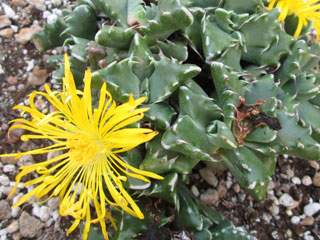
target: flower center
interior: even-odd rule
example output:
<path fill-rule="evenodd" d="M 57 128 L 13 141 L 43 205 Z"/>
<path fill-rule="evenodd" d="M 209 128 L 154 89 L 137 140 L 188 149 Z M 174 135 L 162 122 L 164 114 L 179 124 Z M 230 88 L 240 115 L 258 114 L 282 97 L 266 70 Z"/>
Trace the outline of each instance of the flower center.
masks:
<path fill-rule="evenodd" d="M 67 147 L 69 147 L 69 151 L 70 157 L 71 159 L 82 164 L 84 164 L 94 160 L 99 155 L 104 153 L 105 151 L 103 144 L 103 143 L 99 137 L 95 135 L 89 135 L 81 133 L 77 133 L 74 138 L 70 139 L 67 140 Z"/>

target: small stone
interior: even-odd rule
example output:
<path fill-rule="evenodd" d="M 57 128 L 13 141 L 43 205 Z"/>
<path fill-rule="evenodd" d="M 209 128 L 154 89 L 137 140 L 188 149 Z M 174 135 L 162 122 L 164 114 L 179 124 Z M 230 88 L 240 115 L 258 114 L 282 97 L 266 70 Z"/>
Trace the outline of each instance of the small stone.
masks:
<path fill-rule="evenodd" d="M 43 110 L 46 106 L 46 102 L 41 98 L 38 98 L 35 103 L 35 107 L 39 110 Z"/>
<path fill-rule="evenodd" d="M 290 207 L 294 204 L 294 200 L 289 194 L 285 193 L 284 194 L 283 193 L 279 199 L 279 203 L 284 206 L 286 207 Z"/>
<path fill-rule="evenodd" d="M 44 1 L 42 0 L 27 0 L 28 3 L 33 6 L 39 10 L 44 11 L 46 10 L 46 6 Z"/>
<path fill-rule="evenodd" d="M 217 190 L 219 194 L 220 199 L 221 198 L 225 196 L 227 192 L 227 190 L 226 185 L 224 180 L 221 180 L 219 183 Z"/>
<path fill-rule="evenodd" d="M 14 32 L 12 28 L 6 28 L 0 31 L 0 37 L 8 38 L 12 37 L 12 36 Z"/>
<path fill-rule="evenodd" d="M 314 240 L 314 237 L 310 235 L 304 235 L 304 238 L 302 239 L 307 240 Z"/>
<path fill-rule="evenodd" d="M 199 172 L 202 178 L 209 184 L 215 187 L 218 185 L 218 180 L 212 170 L 211 170 L 207 168 L 203 168 L 199 170 Z"/>
<path fill-rule="evenodd" d="M 27 61 L 27 64 L 26 71 L 29 72 L 34 68 L 35 60 L 33 59 L 29 60 L 31 61 Z"/>
<path fill-rule="evenodd" d="M 272 218 L 272 216 L 271 215 L 267 213 L 263 213 L 262 216 L 262 218 L 265 222 L 270 223 L 270 222 Z"/>
<path fill-rule="evenodd" d="M 15 221 L 11 223 L 7 228 L 8 233 L 12 234 L 13 233 L 19 230 L 19 225 L 17 221 Z"/>
<path fill-rule="evenodd" d="M 49 199 L 47 205 L 48 203 L 49 208 L 53 211 L 57 210 L 59 207 L 59 205 L 60 201 L 58 197 L 53 197 Z"/>
<path fill-rule="evenodd" d="M 313 184 L 318 187 L 320 187 L 320 172 L 316 172 L 314 176 L 313 177 Z"/>
<path fill-rule="evenodd" d="M 3 240 L 1 238 L 4 236 L 5 237 L 4 240 L 7 240 L 7 237 L 6 236 L 8 232 L 6 228 L 4 229 L 0 229 L 0 236 L 1 236 L 0 240 Z"/>
<path fill-rule="evenodd" d="M 9 86 L 7 89 L 8 92 L 12 92 L 16 91 L 16 86 L 12 85 L 14 86 Z"/>
<path fill-rule="evenodd" d="M 300 178 L 299 178 L 295 176 L 295 178 L 294 176 L 291 180 L 294 184 L 299 185 L 301 184 L 301 182 Z"/>
<path fill-rule="evenodd" d="M 6 15 L 10 18 L 13 19 L 17 19 L 18 17 L 13 9 L 8 5 L 4 3 L 3 2 L 2 6 Z"/>
<path fill-rule="evenodd" d="M 288 209 L 285 211 L 288 216 L 292 216 L 293 214 L 293 212 L 289 209 Z"/>
<path fill-rule="evenodd" d="M 11 211 L 10 206 L 8 202 L 4 200 L 1 200 L 0 203 L 0 221 L 2 221 L 6 219 L 9 219 L 11 216 Z"/>
<path fill-rule="evenodd" d="M 16 207 L 11 209 L 11 214 L 12 218 L 16 218 L 18 216 L 20 209 L 20 207 Z"/>
<path fill-rule="evenodd" d="M 52 152 L 48 152 L 47 156 L 47 160 L 50 160 L 58 156 L 63 154 L 63 152 L 61 151 L 50 151 Z"/>
<path fill-rule="evenodd" d="M 0 28 L 3 28 L 11 25 L 11 21 L 7 15 L 1 15 L 0 18 Z"/>
<path fill-rule="evenodd" d="M 0 175 L 0 185 L 7 186 L 10 184 L 10 180 L 8 176 L 4 174 Z"/>
<path fill-rule="evenodd" d="M 13 76 L 9 76 L 7 80 L 7 82 L 11 85 L 17 84 L 18 82 L 18 80 Z"/>
<path fill-rule="evenodd" d="M 28 81 L 31 85 L 36 86 L 44 84 L 48 76 L 47 70 L 46 69 L 42 69 L 38 66 L 37 66 L 33 69 L 32 73 L 29 73 L 28 80 Z"/>
<path fill-rule="evenodd" d="M 270 179 L 269 184 L 267 188 L 267 190 L 271 190 L 275 188 L 275 183 L 271 180 Z"/>
<path fill-rule="evenodd" d="M 307 216 L 311 217 L 315 214 L 320 210 L 320 203 L 310 203 L 304 207 L 304 214 Z"/>
<path fill-rule="evenodd" d="M 33 156 L 30 154 L 22 156 L 18 159 L 17 164 L 20 167 L 29 165 L 33 165 L 31 164 L 35 163 Z"/>
<path fill-rule="evenodd" d="M 24 134 L 25 130 L 21 128 L 15 128 L 11 130 L 10 130 L 7 135 L 8 141 L 10 143 L 14 143 L 18 142 L 23 134 Z M 14 122 L 12 126 L 17 125 L 21 125 L 21 123 L 19 122 Z"/>
<path fill-rule="evenodd" d="M 1 157 L 1 162 L 5 164 L 14 164 L 18 161 L 14 158 L 16 157 Z"/>
<path fill-rule="evenodd" d="M 52 218 L 51 218 L 50 219 L 46 221 L 45 225 L 47 226 L 45 227 L 49 227 L 54 223 L 54 219 Z"/>
<path fill-rule="evenodd" d="M 22 90 L 25 89 L 25 85 L 23 84 L 19 84 L 17 87 L 18 90 Z"/>
<path fill-rule="evenodd" d="M 237 183 L 233 185 L 233 189 L 236 193 L 240 192 L 240 185 Z"/>
<path fill-rule="evenodd" d="M 287 237 L 291 238 L 292 236 L 292 232 L 289 228 L 286 232 Z"/>
<path fill-rule="evenodd" d="M 206 192 L 200 195 L 200 200 L 206 204 L 211 204 L 216 203 L 219 199 L 219 194 L 217 190 L 210 189 L 209 188 Z"/>
<path fill-rule="evenodd" d="M 29 215 L 27 212 L 23 211 L 19 219 L 20 232 L 22 237 L 30 238 L 34 238 L 40 230 L 44 225 L 42 222 L 37 219 Z"/>
<path fill-rule="evenodd" d="M 298 224 L 300 222 L 300 218 L 296 216 L 291 217 L 291 220 L 290 220 L 292 224 Z"/>
<path fill-rule="evenodd" d="M 308 186 L 312 184 L 312 180 L 310 176 L 306 175 L 304 176 L 303 176 L 302 180 L 302 184 L 306 186 Z"/>
<path fill-rule="evenodd" d="M 15 25 L 11 25 L 10 27 L 12 28 L 15 33 L 17 33 L 19 29 L 19 27 Z"/>
<path fill-rule="evenodd" d="M 27 3 L 23 0 L 12 0 L 12 4 L 16 6 L 23 7 L 27 5 Z"/>
<path fill-rule="evenodd" d="M 7 124 L 6 123 L 2 123 L 1 126 L 1 130 L 7 130 L 9 128 Z"/>
<path fill-rule="evenodd" d="M 32 25 L 32 26 L 28 28 L 24 28 L 20 29 L 19 33 L 17 34 L 15 34 L 15 40 L 19 43 L 23 45 L 30 41 L 34 33 L 35 33 L 41 30 L 42 29 L 39 25 L 35 24 Z"/>
<path fill-rule="evenodd" d="M 294 171 L 291 169 L 287 169 L 286 172 L 286 176 L 287 174 L 288 178 L 292 178 L 294 175 Z"/>
<path fill-rule="evenodd" d="M 45 206 L 41 206 L 40 211 L 40 216 L 39 216 L 42 222 L 47 222 L 45 221 L 49 220 L 50 216 L 50 210 L 49 208 Z"/>
<path fill-rule="evenodd" d="M 310 166 L 315 169 L 318 170 L 320 167 L 319 168 L 319 163 L 316 161 L 309 161 Z"/>
<path fill-rule="evenodd" d="M 12 234 L 12 236 L 13 240 L 20 240 L 21 238 L 21 233 L 20 232 L 16 232 Z"/>
<path fill-rule="evenodd" d="M 13 188 L 14 187 L 8 186 L 4 186 L 2 192 L 4 195 L 8 196 L 11 192 Z"/>
<path fill-rule="evenodd" d="M 62 3 L 62 0 L 52 0 L 52 4 L 57 7 L 58 5 L 59 7 Z"/>
<path fill-rule="evenodd" d="M 279 206 L 275 205 L 274 205 L 269 209 L 271 213 L 273 216 L 277 216 L 279 214 L 280 210 Z"/>
<path fill-rule="evenodd" d="M 59 210 L 55 210 L 57 211 L 53 211 L 51 214 L 52 218 L 56 221 L 57 221 L 60 215 L 59 212 Z"/>
<path fill-rule="evenodd" d="M 192 185 L 191 190 L 195 197 L 198 197 L 200 194 L 198 188 L 194 185 Z"/>
<path fill-rule="evenodd" d="M 47 23 L 50 24 L 54 24 L 55 22 L 58 18 L 59 17 L 55 14 L 50 14 L 47 18 Z"/>
<path fill-rule="evenodd" d="M 229 189 L 233 186 L 233 184 L 232 179 L 228 177 L 228 178 L 225 184 L 228 190 Z"/>
<path fill-rule="evenodd" d="M 13 205 L 19 201 L 24 195 L 23 193 L 19 193 L 18 195 L 13 198 L 12 203 Z"/>
<path fill-rule="evenodd" d="M 11 164 L 6 164 L 8 165 L 4 165 L 3 170 L 4 173 L 14 173 L 16 169 L 15 170 L 15 165 Z"/>
<path fill-rule="evenodd" d="M 313 217 L 307 216 L 301 223 L 301 225 L 310 226 L 312 226 L 314 224 L 315 220 Z"/>
<path fill-rule="evenodd" d="M 32 211 L 32 215 L 36 216 L 36 217 L 40 218 L 40 210 L 41 210 L 40 206 L 36 204 L 36 205 L 33 206 Z"/>

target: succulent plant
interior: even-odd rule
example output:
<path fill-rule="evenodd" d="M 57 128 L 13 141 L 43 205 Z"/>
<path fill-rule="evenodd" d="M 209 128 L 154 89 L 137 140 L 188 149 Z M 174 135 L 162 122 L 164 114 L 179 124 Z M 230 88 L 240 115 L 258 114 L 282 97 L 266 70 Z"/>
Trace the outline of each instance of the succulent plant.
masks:
<path fill-rule="evenodd" d="M 80 88 L 84 71 L 89 66 L 92 70 L 92 86 L 98 90 L 103 82 L 107 82 L 108 88 L 118 102 L 127 101 L 131 93 L 136 97 L 147 96 L 145 107 L 150 108 L 141 124 L 151 124 L 160 134 L 134 154 L 123 157 L 134 166 L 163 175 L 166 179 L 161 182 L 153 181 L 151 185 L 129 179 L 127 187 L 140 196 L 140 205 L 145 211 L 146 219 L 138 223 L 130 216 L 115 212 L 116 218 L 122 223 L 119 231 L 113 232 L 113 239 L 127 239 L 128 234 L 142 236 L 156 225 L 163 232 L 168 224 L 180 234 L 184 228 L 198 239 L 231 239 L 218 234 L 232 234 L 231 225 L 221 219 L 215 219 L 216 213 L 191 197 L 183 182 L 197 162 L 204 161 L 213 167 L 229 169 L 240 185 L 259 201 L 264 200 L 270 176 L 274 174 L 277 154 L 287 154 L 310 160 L 320 160 L 320 110 L 320 77 L 318 70 L 320 49 L 319 44 L 310 42 L 306 33 L 311 25 L 305 27 L 298 38 L 294 38 L 289 30 L 297 27 L 297 18 L 293 14 L 284 27 L 278 22 L 280 9 L 267 10 L 268 1 L 256 0 L 161 0 L 157 1 L 99 0 L 80 0 L 69 12 L 65 12 L 54 24 L 46 25 L 43 31 L 35 34 L 34 38 L 39 49 L 43 51 L 62 45 L 69 47 L 71 67 Z M 173 213 L 159 212 L 154 201 L 158 198 L 173 206 Z M 63 64 L 53 77 L 62 78 Z"/>

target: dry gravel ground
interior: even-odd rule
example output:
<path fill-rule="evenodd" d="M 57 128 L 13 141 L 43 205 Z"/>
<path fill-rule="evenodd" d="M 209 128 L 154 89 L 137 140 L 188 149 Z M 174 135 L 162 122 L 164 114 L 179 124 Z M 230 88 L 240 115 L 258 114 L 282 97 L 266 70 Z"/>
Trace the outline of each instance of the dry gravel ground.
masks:
<path fill-rule="evenodd" d="M 191 189 L 196 196 L 219 211 L 236 225 L 243 226 L 259 240 L 280 239 L 302 239 L 307 240 L 320 239 L 320 172 L 319 163 L 289 158 L 285 156 L 280 156 L 278 162 L 275 176 L 271 179 L 266 200 L 264 203 L 257 202 L 238 185 L 230 173 L 226 172 L 219 174 L 214 173 L 202 163 L 195 168 L 191 176 Z M 21 142 L 19 138 L 23 132 L 18 130 L 7 136 L 8 122 L 20 115 L 10 109 L 16 104 L 29 104 L 25 97 L 34 90 L 43 90 L 45 82 L 50 84 L 54 89 L 60 87 L 50 80 L 51 68 L 44 63 L 48 53 L 43 54 L 38 52 L 30 41 L 32 33 L 40 29 L 45 22 L 53 21 L 63 7 L 69 5 L 68 1 L 63 0 L 0 0 L 0 128 L 0 153 L 5 153 L 28 150 L 46 144 L 42 142 Z M 17 161 L 12 158 L 2 158 L 0 164 L 0 240 L 11 239 L 79 239 L 79 231 L 75 231 L 71 236 L 66 237 L 65 232 L 71 222 L 71 218 L 61 218 L 58 213 L 58 199 L 55 198 L 46 203 L 41 205 L 26 203 L 19 207 L 13 209 L 9 207 L 31 188 L 18 189 L 12 198 L 6 199 L 14 184 L 14 177 L 18 171 L 18 167 L 54 157 L 50 156 L 25 156 Z M 39 97 L 35 103 L 44 112 L 49 111 L 47 104 Z"/>

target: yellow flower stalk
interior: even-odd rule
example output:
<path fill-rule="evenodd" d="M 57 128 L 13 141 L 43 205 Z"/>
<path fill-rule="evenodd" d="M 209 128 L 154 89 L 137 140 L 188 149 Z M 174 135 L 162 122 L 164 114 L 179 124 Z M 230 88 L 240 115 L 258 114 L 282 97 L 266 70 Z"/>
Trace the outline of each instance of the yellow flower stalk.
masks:
<path fill-rule="evenodd" d="M 124 128 L 127 126 L 143 118 L 143 114 L 149 108 L 135 108 L 145 101 L 145 97 L 135 100 L 131 94 L 129 101 L 117 106 L 113 100 L 104 83 L 100 91 L 99 101 L 97 107 L 93 109 L 91 91 L 91 70 L 86 71 L 84 81 L 84 90 L 80 91 L 76 89 L 68 58 L 65 54 L 65 74 L 62 91 L 52 91 L 48 85 L 44 86 L 46 92 L 33 92 L 30 96 L 30 106 L 17 106 L 13 109 L 20 109 L 24 113 L 30 113 L 31 121 L 22 118 L 11 121 L 22 123 L 12 126 L 11 130 L 15 128 L 21 128 L 32 132 L 21 137 L 24 142 L 30 139 L 50 139 L 54 145 L 21 153 L 5 154 L 1 156 L 13 156 L 17 158 L 29 154 L 42 154 L 54 151 L 61 151 L 62 153 L 52 159 L 27 166 L 23 166 L 16 177 L 16 183 L 9 197 L 14 193 L 22 177 L 35 171 L 39 174 L 38 178 L 25 182 L 22 187 L 35 185 L 34 189 L 22 197 L 13 207 L 19 206 L 33 196 L 41 198 L 47 195 L 47 200 L 54 196 L 59 196 L 60 201 L 59 212 L 62 216 L 71 216 L 76 220 L 68 230 L 67 234 L 71 233 L 79 224 L 81 220 L 85 218 L 85 225 L 83 233 L 83 239 L 87 239 L 91 223 L 100 222 L 104 238 L 108 239 L 105 221 L 106 216 L 116 228 L 113 218 L 106 208 L 106 204 L 119 208 L 140 219 L 145 217 L 135 202 L 123 187 L 122 182 L 127 180 L 126 175 L 149 182 L 146 177 L 157 179 L 163 179 L 162 177 L 151 172 L 140 170 L 129 165 L 120 158 L 118 153 L 124 152 L 150 140 L 158 133 L 146 128 Z M 34 100 L 37 95 L 43 96 L 54 106 L 55 110 L 47 115 L 40 112 L 35 106 Z M 92 219 L 90 204 L 94 207 L 97 218 Z M 77 196 L 77 191 L 81 192 Z"/>
<path fill-rule="evenodd" d="M 283 22 L 289 14 L 290 15 L 295 14 L 298 19 L 298 24 L 294 36 L 297 39 L 300 34 L 303 27 L 308 25 L 308 21 L 311 21 L 317 33 L 316 37 L 316 41 L 318 41 L 320 36 L 320 11 L 319 13 L 320 5 L 319 0 L 271 0 L 268 7 L 270 11 L 274 7 L 281 9 L 281 13 L 278 19 L 279 22 Z"/>

